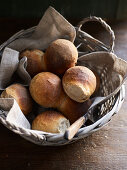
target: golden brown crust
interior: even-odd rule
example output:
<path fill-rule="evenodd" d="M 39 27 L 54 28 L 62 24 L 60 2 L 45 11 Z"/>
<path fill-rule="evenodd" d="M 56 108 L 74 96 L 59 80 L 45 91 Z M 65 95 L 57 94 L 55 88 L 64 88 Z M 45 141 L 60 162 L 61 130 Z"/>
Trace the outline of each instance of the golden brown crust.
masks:
<path fill-rule="evenodd" d="M 32 108 L 33 102 L 28 90 L 23 86 L 19 84 L 14 84 L 8 87 L 2 92 L 1 97 L 4 98 L 14 98 L 17 102 L 18 103 L 20 108 L 25 115 L 26 115 L 31 112 Z"/>
<path fill-rule="evenodd" d="M 45 69 L 45 66 L 43 60 L 44 53 L 42 51 L 35 49 L 33 50 L 26 50 L 22 52 L 21 52 L 19 57 L 20 59 L 24 57 L 25 55 L 27 58 L 27 67 L 26 69 L 28 72 L 32 77 L 41 72 Z"/>
<path fill-rule="evenodd" d="M 40 73 L 33 78 L 30 84 L 30 91 L 31 95 L 35 101 L 39 104 L 44 107 L 52 107 L 56 108 L 68 118 L 71 122 L 72 123 L 78 119 L 81 116 L 85 114 L 91 104 L 90 100 L 87 101 L 83 103 L 79 103 L 72 100 L 65 94 L 62 87 L 60 78 L 54 74 L 49 72 L 44 72 Z"/>
<path fill-rule="evenodd" d="M 45 54 L 44 57 L 44 61 L 47 67 L 47 70 L 54 73 L 58 75 L 63 74 L 64 74 L 65 71 L 69 68 L 75 66 L 76 62 L 77 64 L 78 53 L 76 48 L 73 43 L 68 40 L 63 39 L 60 39 L 53 41 L 47 49 Z"/>
<path fill-rule="evenodd" d="M 62 81 L 63 86 L 64 90 L 70 98 L 78 102 L 83 102 L 89 98 L 93 93 L 95 91 L 96 85 L 96 78 L 93 72 L 89 69 L 85 67 L 81 66 L 76 66 L 67 70 L 64 75 Z"/>
<path fill-rule="evenodd" d="M 59 77 L 52 73 L 48 72 L 43 72 L 38 74 L 31 80 L 30 87 L 30 92 L 33 99 L 40 105 L 44 107 L 57 107 L 57 103 L 59 99 L 62 89 L 61 81 Z"/>
<path fill-rule="evenodd" d="M 90 99 L 89 99 L 86 101 L 82 103 L 79 103 L 71 99 L 65 94 L 63 93 L 62 97 L 61 98 L 61 102 L 58 108 L 58 110 L 60 110 L 64 115 L 68 120 L 69 118 L 69 120 L 71 124 L 75 122 L 75 121 L 86 113 L 90 106 L 92 104 Z"/>
<path fill-rule="evenodd" d="M 64 132 L 66 127 L 63 126 L 63 127 L 61 127 L 61 124 L 64 123 L 68 126 L 69 124 L 67 123 L 69 123 L 65 117 L 60 113 L 55 111 L 48 111 L 44 112 L 38 115 L 34 120 L 32 124 L 32 128 L 33 130 L 37 130 L 53 133 L 59 133 L 63 130 Z M 62 128 L 63 128 L 64 129 L 60 129 Z"/>

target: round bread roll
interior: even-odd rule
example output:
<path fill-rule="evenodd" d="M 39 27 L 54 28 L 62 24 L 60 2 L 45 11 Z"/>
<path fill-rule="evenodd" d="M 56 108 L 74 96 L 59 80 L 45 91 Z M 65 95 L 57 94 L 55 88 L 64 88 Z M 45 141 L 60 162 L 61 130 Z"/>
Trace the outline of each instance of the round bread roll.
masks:
<path fill-rule="evenodd" d="M 44 107 L 51 107 L 55 108 L 57 107 L 57 103 L 60 97 L 60 95 L 62 90 L 61 79 L 56 75 L 52 73 L 48 72 L 44 72 L 37 74 L 31 81 L 29 89 L 32 97 L 38 104 Z"/>
<path fill-rule="evenodd" d="M 23 86 L 19 84 L 14 84 L 8 87 L 2 92 L 1 97 L 2 98 L 14 98 L 17 102 L 22 112 L 26 115 L 32 111 L 33 102 L 28 90 Z"/>
<path fill-rule="evenodd" d="M 75 101 L 79 102 L 83 102 L 87 100 L 92 95 L 96 88 L 96 78 L 93 72 L 89 69 L 83 66 L 76 66 L 67 70 L 64 75 L 62 81 L 63 86 L 64 90 L 69 97 Z"/>
<path fill-rule="evenodd" d="M 25 50 L 22 52 L 21 52 L 19 57 L 20 59 L 24 57 L 25 55 L 27 58 L 27 65 L 26 69 L 27 71 L 31 76 L 32 77 L 41 72 L 46 69 L 45 68 L 45 67 L 43 59 L 44 59 L 43 57 L 44 53 L 42 51 L 35 49 L 33 50 Z"/>
<path fill-rule="evenodd" d="M 91 104 L 91 101 L 89 100 L 83 103 L 79 103 L 69 98 L 64 91 L 62 87 L 61 80 L 59 77 L 52 73 L 48 72 L 43 72 L 38 74 L 31 80 L 30 87 L 30 91 L 31 95 L 36 102 L 40 105 L 44 107 L 49 107 L 56 108 L 67 117 L 70 121 L 72 123 L 78 119 L 80 117 L 86 113 Z"/>
<path fill-rule="evenodd" d="M 49 46 L 46 51 L 44 57 L 44 62 L 47 68 L 47 70 L 58 75 L 60 75 L 61 73 L 61 75 L 65 73 L 65 71 L 71 67 L 75 66 L 76 62 L 77 64 L 78 53 L 76 48 L 73 43 L 68 40 L 62 39 L 58 39 L 54 41 L 49 45 Z"/>
<path fill-rule="evenodd" d="M 37 130 L 53 133 L 64 133 L 65 131 L 70 125 L 69 121 L 60 113 L 55 111 L 46 111 L 42 113 L 37 116 L 34 120 L 32 124 L 32 128 L 33 130 Z"/>
<path fill-rule="evenodd" d="M 59 104 L 57 109 L 62 113 L 63 113 L 66 118 L 69 119 L 69 120 L 71 124 L 73 123 L 79 118 L 85 114 L 88 110 L 92 103 L 90 99 L 89 99 L 86 101 L 82 103 L 77 102 L 71 99 L 70 99 L 64 92 L 62 96 L 61 94 L 60 102 L 61 100 L 60 104 Z"/>

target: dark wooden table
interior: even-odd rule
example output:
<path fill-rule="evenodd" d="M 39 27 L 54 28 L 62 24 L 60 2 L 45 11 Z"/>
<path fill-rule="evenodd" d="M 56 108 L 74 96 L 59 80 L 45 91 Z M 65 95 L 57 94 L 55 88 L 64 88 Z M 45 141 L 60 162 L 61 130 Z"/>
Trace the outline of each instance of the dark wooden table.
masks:
<path fill-rule="evenodd" d="M 101 129 L 101 130 L 88 137 L 78 141 L 78 142 L 66 146 L 56 147 L 43 147 L 35 145 L 25 140 L 19 136 L 10 131 L 2 125 L 0 123 L 0 170 L 21 170 L 25 169 L 46 170 L 53 170 L 51 169 L 60 170 L 113 170 L 127 170 L 127 97 L 126 97 L 119 114 L 114 116 L 109 124 Z M 11 36 L 14 33 L 18 31 L 23 28 L 27 28 L 37 24 L 38 20 L 27 20 L 5 19 L 0 19 L 0 43 L 1 43 Z M 127 60 L 127 21 L 122 21 L 120 22 L 115 22 L 112 26 L 116 34 L 116 38 L 115 53 L 120 57 Z M 104 37 L 100 32 L 100 36 Z"/>

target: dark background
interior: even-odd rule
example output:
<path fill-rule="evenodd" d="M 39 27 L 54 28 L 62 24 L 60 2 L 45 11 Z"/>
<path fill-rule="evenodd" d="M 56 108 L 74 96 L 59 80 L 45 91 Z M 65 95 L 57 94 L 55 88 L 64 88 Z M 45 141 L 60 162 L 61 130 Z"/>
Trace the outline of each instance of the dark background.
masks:
<path fill-rule="evenodd" d="M 127 0 L 0 0 L 0 17 L 5 17 L 24 18 L 36 18 L 41 17 L 46 9 L 50 6 L 52 6 L 61 13 L 65 17 L 73 19 L 79 19 L 90 15 L 94 15 L 99 16 L 104 18 L 117 19 L 122 19 L 127 18 Z"/>
<path fill-rule="evenodd" d="M 0 44 L 1 44 L 5 41 L 11 36 L 22 29 L 26 29 L 31 27 L 37 25 L 40 19 L 43 15 L 47 8 L 50 6 L 54 7 L 57 11 L 61 13 L 69 22 L 75 26 L 85 17 L 87 17 L 91 15 L 95 15 L 96 16 L 101 17 L 105 20 L 110 24 L 115 21 L 115 22 L 127 19 L 127 0 L 0 0 Z M 90 34 L 97 38 L 95 34 L 98 34 L 98 31 L 104 31 L 104 29 L 96 23 L 96 29 L 94 23 L 87 23 L 84 30 Z"/>

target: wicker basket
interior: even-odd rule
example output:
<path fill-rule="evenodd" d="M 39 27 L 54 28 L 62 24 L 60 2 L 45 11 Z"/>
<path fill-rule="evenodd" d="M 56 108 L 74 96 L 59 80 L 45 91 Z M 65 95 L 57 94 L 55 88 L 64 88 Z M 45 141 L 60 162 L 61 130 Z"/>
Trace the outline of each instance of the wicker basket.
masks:
<path fill-rule="evenodd" d="M 119 91 L 115 94 L 110 96 L 107 100 L 102 103 L 97 105 L 94 109 L 91 110 L 91 112 L 94 116 L 94 112 L 96 112 L 97 117 L 94 118 L 94 122 L 89 125 L 81 127 L 77 133 L 71 141 L 66 140 L 64 136 L 64 134 L 57 134 L 49 133 L 38 131 L 31 130 L 19 127 L 6 121 L 6 115 L 5 115 L 3 110 L 1 110 L 0 115 L 0 122 L 9 129 L 14 132 L 18 134 L 27 140 L 39 145 L 44 145 L 55 146 L 68 144 L 90 135 L 94 132 L 98 130 L 108 123 L 113 115 L 118 112 L 124 100 L 125 94 L 125 87 L 126 86 L 122 85 Z M 101 18 L 93 17 L 88 17 L 90 18 L 86 18 L 81 22 L 80 22 L 78 27 L 75 28 L 77 33 L 75 43 L 78 49 L 84 49 L 81 51 L 79 51 L 79 57 L 84 54 L 98 51 L 113 52 L 114 42 L 115 37 L 114 34 L 109 25 L 106 24 Z M 111 37 L 111 40 L 110 47 L 107 46 L 101 42 L 95 39 L 85 32 L 81 31 L 81 25 L 88 21 L 95 21 L 100 22 L 109 33 Z M 13 41 L 20 38 L 25 37 L 27 37 L 33 33 L 36 27 L 32 27 L 32 28 L 26 30 L 22 30 L 16 34 L 14 35 L 8 40 L 0 46 L 0 54 L 2 54 L 4 48 Z M 103 73 L 101 72 L 100 76 L 102 79 L 102 85 L 105 80 L 103 75 L 106 75 L 106 71 L 105 69 Z M 104 90 L 101 92 L 104 93 Z M 101 86 L 102 88 L 103 89 L 103 86 Z"/>

